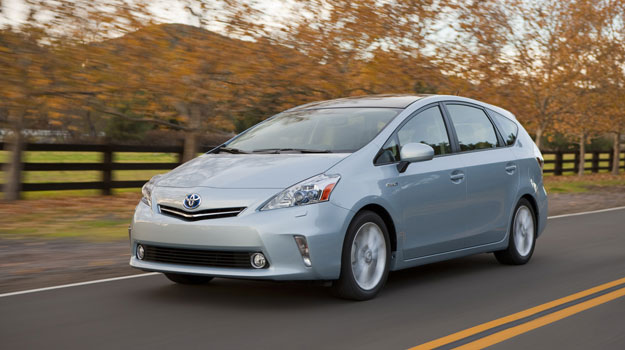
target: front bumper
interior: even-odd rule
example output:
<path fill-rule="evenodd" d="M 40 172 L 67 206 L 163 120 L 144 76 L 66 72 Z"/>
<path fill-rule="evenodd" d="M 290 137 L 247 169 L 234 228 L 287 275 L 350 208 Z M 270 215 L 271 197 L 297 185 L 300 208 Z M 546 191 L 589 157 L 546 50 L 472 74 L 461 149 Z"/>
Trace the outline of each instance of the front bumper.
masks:
<path fill-rule="evenodd" d="M 191 222 L 162 214 L 142 203 L 137 206 L 131 225 L 131 253 L 130 265 L 141 270 L 240 278 L 283 280 L 330 280 L 339 278 L 342 246 L 345 232 L 352 215 L 350 211 L 328 202 L 305 206 L 264 211 L 256 211 L 252 208 L 248 208 L 237 217 L 203 220 Z M 242 268 L 212 267 L 166 263 L 136 259 L 136 247 L 138 243 L 165 247 L 229 251 L 246 251 L 263 252 L 269 263 L 269 267 L 264 269 Z M 294 239 L 294 235 L 301 235 L 307 238 L 312 264 L 311 268 L 306 266 Z"/>

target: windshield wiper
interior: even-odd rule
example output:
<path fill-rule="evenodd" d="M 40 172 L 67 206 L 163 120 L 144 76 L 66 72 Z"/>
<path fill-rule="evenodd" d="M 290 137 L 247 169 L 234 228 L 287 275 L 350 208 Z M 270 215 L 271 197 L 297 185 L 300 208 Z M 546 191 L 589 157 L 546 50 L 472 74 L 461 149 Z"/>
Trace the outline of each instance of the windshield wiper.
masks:
<path fill-rule="evenodd" d="M 298 153 L 332 153 L 332 151 L 328 150 L 309 149 L 291 148 L 269 148 L 265 149 L 258 149 L 251 151 L 254 153 L 270 153 L 274 154 L 285 153 L 293 152 Z"/>
<path fill-rule="evenodd" d="M 250 152 L 243 151 L 239 149 L 222 146 L 221 146 L 217 148 L 215 153 L 225 152 L 235 154 L 247 154 Z"/>

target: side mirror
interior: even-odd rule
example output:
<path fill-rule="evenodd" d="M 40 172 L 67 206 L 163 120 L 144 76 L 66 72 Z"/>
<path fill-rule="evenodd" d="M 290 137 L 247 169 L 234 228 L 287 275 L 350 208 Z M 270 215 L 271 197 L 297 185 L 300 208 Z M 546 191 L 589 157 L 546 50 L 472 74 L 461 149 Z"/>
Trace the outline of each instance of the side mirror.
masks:
<path fill-rule="evenodd" d="M 397 166 L 398 171 L 401 173 L 405 172 L 405 171 L 410 163 L 431 160 L 434 156 L 434 150 L 431 146 L 421 143 L 408 143 L 401 148 L 400 153 L 400 161 Z"/>

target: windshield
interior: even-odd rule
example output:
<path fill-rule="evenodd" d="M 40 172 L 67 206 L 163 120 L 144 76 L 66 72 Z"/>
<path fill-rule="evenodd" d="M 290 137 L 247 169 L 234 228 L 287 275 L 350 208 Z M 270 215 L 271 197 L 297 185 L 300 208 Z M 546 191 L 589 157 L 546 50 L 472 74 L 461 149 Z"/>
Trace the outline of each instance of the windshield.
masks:
<path fill-rule="evenodd" d="M 227 148 L 245 152 L 263 152 L 298 151 L 311 153 L 318 152 L 353 152 L 359 149 L 371 141 L 401 110 L 386 108 L 337 108 L 333 109 L 326 109 L 306 110 L 282 113 L 270 120 L 256 126 L 228 144 Z"/>

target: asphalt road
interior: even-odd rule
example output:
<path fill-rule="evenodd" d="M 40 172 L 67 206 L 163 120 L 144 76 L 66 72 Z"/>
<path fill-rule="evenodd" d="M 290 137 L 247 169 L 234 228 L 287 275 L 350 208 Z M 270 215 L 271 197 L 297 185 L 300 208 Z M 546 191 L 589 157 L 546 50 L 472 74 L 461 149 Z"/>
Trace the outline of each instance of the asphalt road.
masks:
<path fill-rule="evenodd" d="M 54 348 L 131 349 L 245 349 L 320 349 L 405 349 L 581 291 L 625 277 L 625 209 L 608 212 L 550 219 L 547 230 L 539 240 L 533 259 L 528 265 L 514 267 L 499 265 L 492 255 L 484 254 L 392 273 L 385 288 L 378 298 L 367 302 L 352 302 L 335 299 L 325 287 L 314 284 L 257 282 L 216 279 L 210 285 L 195 287 L 174 285 L 160 275 L 12 296 L 0 298 L 0 349 Z M 625 297 L 620 297 L 495 344 L 494 349 L 625 349 Z"/>

